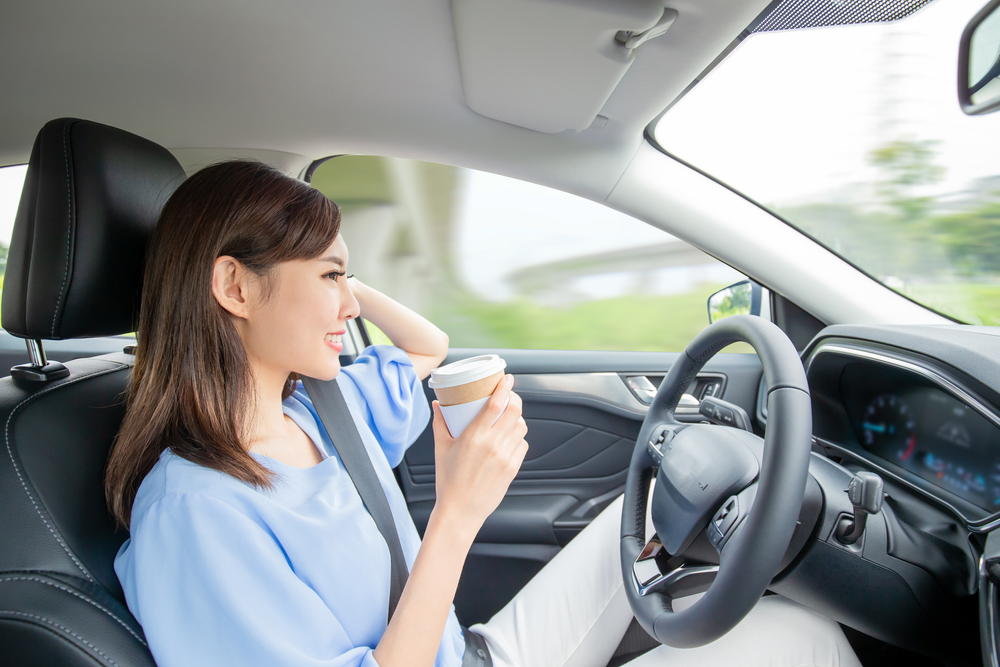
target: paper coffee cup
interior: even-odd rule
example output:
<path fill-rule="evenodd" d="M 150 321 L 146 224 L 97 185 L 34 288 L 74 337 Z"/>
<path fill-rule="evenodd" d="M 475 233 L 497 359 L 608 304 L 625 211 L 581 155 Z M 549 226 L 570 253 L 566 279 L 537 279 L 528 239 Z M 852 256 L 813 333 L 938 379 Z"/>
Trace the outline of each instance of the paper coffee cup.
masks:
<path fill-rule="evenodd" d="M 496 354 L 477 356 L 455 362 L 433 370 L 428 385 L 434 390 L 450 433 L 456 438 L 465 430 L 486 404 L 500 381 L 504 377 L 505 361 Z"/>

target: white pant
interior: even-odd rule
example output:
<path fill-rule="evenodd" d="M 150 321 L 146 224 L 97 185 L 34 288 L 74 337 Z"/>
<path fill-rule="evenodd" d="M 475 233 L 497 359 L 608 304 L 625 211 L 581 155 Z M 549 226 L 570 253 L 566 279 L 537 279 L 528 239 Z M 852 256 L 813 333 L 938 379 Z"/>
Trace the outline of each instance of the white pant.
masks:
<path fill-rule="evenodd" d="M 510 602 L 487 622 L 470 628 L 487 640 L 495 667 L 605 667 L 613 655 L 633 617 L 623 586 L 619 551 L 622 501 L 619 497 L 547 564 Z M 636 667 L 667 666 L 671 667 L 712 666 L 861 667 L 838 623 L 779 596 L 767 596 L 729 633 L 710 644 L 693 650 L 661 646 L 628 663 Z M 676 601 L 675 609 L 683 609 L 683 601 Z"/>

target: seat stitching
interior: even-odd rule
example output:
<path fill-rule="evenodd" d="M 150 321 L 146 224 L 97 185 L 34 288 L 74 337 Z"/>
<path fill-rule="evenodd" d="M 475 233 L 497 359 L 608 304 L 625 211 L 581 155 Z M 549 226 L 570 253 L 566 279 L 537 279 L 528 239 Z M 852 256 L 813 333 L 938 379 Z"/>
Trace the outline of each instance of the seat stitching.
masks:
<path fill-rule="evenodd" d="M 7 577 L 0 579 L 0 583 L 8 581 L 33 581 L 47 585 L 69 593 L 94 606 L 108 615 L 123 627 L 144 646 L 148 647 L 146 641 L 135 632 L 115 614 L 98 603 L 69 588 L 38 577 L 20 576 L 15 577 Z"/>
<path fill-rule="evenodd" d="M 71 559 L 91 583 L 97 583 L 87 569 L 75 556 L 49 522 L 33 496 L 13 454 L 10 439 L 10 429 L 13 418 L 22 408 L 40 397 L 56 389 L 70 385 L 82 380 L 115 372 L 129 368 L 124 364 L 119 364 L 118 367 L 80 376 L 68 382 L 53 386 L 43 390 L 29 397 L 17 405 L 11 412 L 5 425 L 5 440 L 8 454 L 20 482 L 40 518 L 53 536 Z"/>
<path fill-rule="evenodd" d="M 67 283 L 70 260 L 72 229 L 72 203 L 71 170 L 68 149 L 68 135 L 72 123 L 67 123 L 64 130 L 63 142 L 64 148 L 64 159 L 66 167 L 67 191 L 67 232 L 66 263 L 64 269 L 64 274 L 62 283 L 57 300 L 56 309 L 52 319 L 51 335 L 56 338 L 56 328 L 57 322 L 61 317 L 61 310 L 65 287 Z"/>
<path fill-rule="evenodd" d="M 115 667 L 121 666 L 99 649 L 79 635 L 60 624 L 40 616 L 23 612 L 11 611 L 0 611 L 0 617 L 5 616 L 19 616 L 34 619 L 55 627 L 72 636 L 90 648 L 102 657 L 107 662 Z"/>

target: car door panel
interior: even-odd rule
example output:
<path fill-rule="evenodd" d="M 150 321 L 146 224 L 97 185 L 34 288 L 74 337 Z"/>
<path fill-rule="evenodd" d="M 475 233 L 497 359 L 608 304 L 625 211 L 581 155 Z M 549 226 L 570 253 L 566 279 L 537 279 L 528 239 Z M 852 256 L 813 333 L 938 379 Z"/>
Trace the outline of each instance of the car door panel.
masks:
<path fill-rule="evenodd" d="M 673 353 L 591 352 L 524 350 L 463 350 L 452 350 L 445 364 L 477 354 L 497 353 L 507 361 L 507 371 L 515 376 L 514 388 L 523 399 L 523 416 L 528 426 L 529 451 L 521 469 L 496 511 L 487 519 L 466 562 L 455 603 L 460 621 L 467 625 L 488 620 L 567 543 L 623 491 L 629 462 L 647 407 L 641 395 L 627 385 L 628 377 L 645 376 L 656 387 L 678 355 Z M 718 385 L 718 395 L 754 414 L 762 366 L 755 355 L 728 354 L 715 357 L 688 389 L 696 393 L 712 382 Z M 434 460 L 433 435 L 429 427 L 409 449 L 397 472 L 417 528 L 422 534 L 434 503 Z M 696 403 L 678 408 L 678 418 L 690 421 L 702 421 Z M 424 384 L 429 401 L 435 396 Z"/>
<path fill-rule="evenodd" d="M 500 505 L 477 535 L 476 542 L 498 544 L 532 544 L 560 546 L 554 528 L 556 521 L 572 508 L 580 503 L 576 497 L 569 495 L 531 494 L 533 495 L 509 495 L 502 500 Z M 426 526 L 434 501 L 421 501 L 409 505 L 411 514 L 421 533 Z"/>

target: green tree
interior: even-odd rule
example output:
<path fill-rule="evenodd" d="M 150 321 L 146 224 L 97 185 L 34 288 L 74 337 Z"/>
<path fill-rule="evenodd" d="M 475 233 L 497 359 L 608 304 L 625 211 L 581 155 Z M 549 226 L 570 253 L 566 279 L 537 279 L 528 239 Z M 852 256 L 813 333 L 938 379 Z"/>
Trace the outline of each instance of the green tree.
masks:
<path fill-rule="evenodd" d="M 910 222 L 922 220 L 930 209 L 933 199 L 925 196 L 919 196 L 915 193 L 920 187 L 934 184 L 942 180 L 946 169 L 934 163 L 936 141 L 895 140 L 875 149 L 869 155 L 869 162 L 882 172 L 882 178 L 877 184 L 878 193 L 890 209 L 901 222 Z"/>
<path fill-rule="evenodd" d="M 752 301 L 752 288 L 749 283 L 743 282 L 732 286 L 712 296 L 709 301 L 709 308 L 713 322 L 729 316 L 750 313 Z"/>
<path fill-rule="evenodd" d="M 1000 273 L 1000 192 L 994 192 L 992 198 L 973 209 L 936 218 L 931 223 L 935 238 L 946 250 L 956 268 L 965 275 L 986 275 L 995 276 Z"/>

